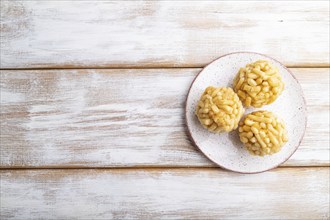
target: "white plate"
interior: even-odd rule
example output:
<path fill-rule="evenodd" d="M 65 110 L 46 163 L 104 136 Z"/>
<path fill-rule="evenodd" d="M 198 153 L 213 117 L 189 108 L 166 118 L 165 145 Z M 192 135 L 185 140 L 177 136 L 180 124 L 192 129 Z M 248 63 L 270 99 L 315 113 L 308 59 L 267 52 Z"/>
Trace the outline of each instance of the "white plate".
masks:
<path fill-rule="evenodd" d="M 212 62 L 199 73 L 193 82 L 189 91 L 186 103 L 186 120 L 191 138 L 194 143 L 209 159 L 223 168 L 233 171 L 243 173 L 256 173 L 266 171 L 276 167 L 286 161 L 296 150 L 300 144 L 305 133 L 307 116 L 306 105 L 301 87 L 292 73 L 283 65 L 279 62 L 267 56 L 255 53 L 245 52 L 238 52 L 225 55 Z M 270 156 L 259 157 L 250 155 L 239 140 L 237 129 L 229 133 L 215 134 L 208 132 L 199 122 L 195 114 L 195 110 L 199 99 L 205 88 L 210 85 L 218 87 L 232 87 L 233 80 L 240 67 L 245 67 L 246 64 L 262 59 L 270 61 L 274 66 L 278 67 L 280 73 L 285 84 L 285 89 L 275 102 L 260 108 L 249 108 L 245 110 L 245 115 L 253 111 L 265 109 L 273 112 L 285 121 L 288 134 L 289 141 L 282 147 L 281 151 Z"/>

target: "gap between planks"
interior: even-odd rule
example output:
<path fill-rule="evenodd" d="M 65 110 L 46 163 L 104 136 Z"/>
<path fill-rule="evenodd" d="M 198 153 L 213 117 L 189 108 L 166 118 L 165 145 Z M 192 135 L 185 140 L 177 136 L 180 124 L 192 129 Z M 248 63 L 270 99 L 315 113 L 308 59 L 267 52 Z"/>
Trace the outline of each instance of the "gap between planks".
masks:
<path fill-rule="evenodd" d="M 142 69 L 186 69 L 199 68 L 203 68 L 207 66 L 207 65 L 202 66 L 198 65 L 170 66 L 154 65 L 156 66 L 150 65 L 146 66 L 95 66 L 91 66 L 85 67 L 77 66 L 51 67 L 53 66 L 48 67 L 24 68 L 0 68 L 0 71 L 15 71 L 34 70 L 38 71 L 47 70 L 90 70 L 97 69 L 111 70 L 115 70 Z M 286 68 L 330 68 L 330 64 L 325 64 L 323 65 L 285 65 Z"/>
<path fill-rule="evenodd" d="M 165 170 L 215 170 L 231 172 L 233 172 L 219 167 L 209 166 L 172 166 L 174 167 L 168 166 L 147 166 L 125 167 L 94 167 L 74 166 L 70 167 L 64 166 L 47 166 L 43 167 L 16 167 L 4 168 L 0 168 L 0 171 L 31 170 L 128 170 L 126 171 L 133 170 L 144 170 L 148 171 Z M 278 169 L 297 169 L 318 168 L 330 168 L 330 166 L 322 165 L 315 165 L 311 166 L 279 166 L 271 170 Z"/>

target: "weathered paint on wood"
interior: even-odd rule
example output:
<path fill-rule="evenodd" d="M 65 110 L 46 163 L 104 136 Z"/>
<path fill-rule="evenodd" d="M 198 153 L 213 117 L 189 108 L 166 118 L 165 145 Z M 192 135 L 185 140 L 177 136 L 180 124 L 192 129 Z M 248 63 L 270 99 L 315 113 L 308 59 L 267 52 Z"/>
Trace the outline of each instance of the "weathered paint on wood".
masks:
<path fill-rule="evenodd" d="M 190 142 L 187 133 L 184 117 L 184 105 L 189 86 L 200 69 L 146 69 L 126 70 L 61 70 L 1 71 L 1 168 L 21 167 L 87 167 L 174 166 L 215 166 L 204 157 Z M 300 147 L 297 151 L 285 165 L 290 166 L 320 166 L 329 165 L 329 68 L 297 68 L 292 70 L 302 85 L 306 97 L 308 108 L 308 123 L 305 137 Z"/>
<path fill-rule="evenodd" d="M 214 59 L 224 54 L 236 51 L 252 51 L 267 54 L 291 66 L 329 66 L 329 1 L 243 1 L 238 4 L 227 1 L 178 1 L 174 3 L 170 1 L 29 1 L 3 1 L 1 3 L 1 68 L 37 68 L 58 67 L 62 68 L 93 67 L 202 67 Z"/>
<path fill-rule="evenodd" d="M 1 219 L 254 219 L 329 219 L 329 168 L 281 168 L 264 173 L 251 175 L 244 175 L 217 169 L 208 168 L 206 169 L 156 169 L 138 170 L 134 169 L 84 170 L 15 170 L 0 171 L 1 179 Z"/>
<path fill-rule="evenodd" d="M 210 219 L 329 219 L 329 167 L 281 168 L 255 175 L 244 175 L 211 168 L 186 168 L 190 166 L 201 167 L 215 167 L 189 142 L 183 116 L 185 98 L 190 84 L 200 69 L 138 69 L 106 70 L 61 70 L 1 71 L 0 148 L 0 168 L 10 170 L 0 170 L 0 219 Z M 27 68 L 122 68 L 137 67 L 141 68 L 160 67 L 201 67 L 224 54 L 237 51 L 253 51 L 269 55 L 292 67 L 329 67 L 329 1 L 269 2 L 244 1 L 239 3 L 208 1 L 173 2 L 169 1 L 9 1 L 1 0 L 1 11 L 0 68 L 8 69 Z M 329 69 L 309 68 L 292 69 L 302 85 L 308 105 L 308 123 L 305 137 L 299 149 L 283 166 L 329 166 Z M 147 167 L 163 167 L 155 169 L 116 169 L 113 167 Z M 108 167 L 111 169 L 67 169 L 75 167 Z M 66 168 L 62 169 L 12 169 L 19 168 Z"/>

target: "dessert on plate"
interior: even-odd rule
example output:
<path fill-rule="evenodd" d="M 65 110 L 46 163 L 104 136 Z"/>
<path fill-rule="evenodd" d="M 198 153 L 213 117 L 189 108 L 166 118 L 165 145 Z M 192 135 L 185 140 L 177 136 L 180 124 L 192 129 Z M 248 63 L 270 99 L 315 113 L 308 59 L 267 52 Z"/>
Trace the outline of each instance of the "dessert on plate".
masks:
<path fill-rule="evenodd" d="M 230 88 L 222 87 L 217 88 L 209 85 L 201 96 L 196 110 L 196 114 L 200 122 L 205 128 L 214 133 L 227 132 L 231 131 L 237 128 L 240 120 L 244 112 L 244 109 L 240 100 L 236 93 Z"/>
<path fill-rule="evenodd" d="M 247 64 L 245 68 L 241 68 L 234 79 L 234 83 L 233 84 L 234 90 L 238 95 L 241 100 L 246 107 L 254 107 L 259 108 L 265 105 L 271 104 L 273 102 L 277 99 L 284 89 L 284 84 L 277 68 L 273 66 L 270 62 L 263 60 L 259 60 L 253 63 Z"/>
<path fill-rule="evenodd" d="M 251 154 L 260 156 L 269 155 L 279 152 L 284 144 L 288 141 L 287 132 L 283 120 L 279 119 L 276 115 L 269 111 L 257 111 L 247 115 L 239 124 L 239 133 L 240 139 L 243 143 L 245 147 Z"/>

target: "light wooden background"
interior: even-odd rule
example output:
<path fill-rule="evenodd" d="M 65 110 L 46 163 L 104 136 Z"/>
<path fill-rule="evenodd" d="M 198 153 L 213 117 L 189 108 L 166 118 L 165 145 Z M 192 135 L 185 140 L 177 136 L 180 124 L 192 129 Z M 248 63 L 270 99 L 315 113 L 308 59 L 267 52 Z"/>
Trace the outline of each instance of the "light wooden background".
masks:
<path fill-rule="evenodd" d="M 258 2 L 174 1 L 1 1 L 1 155 L 0 168 L 1 180 L 0 219 L 237 219 L 329 219 L 329 174 L 329 1 Z M 279 60 L 291 69 L 301 84 L 305 94 L 308 110 L 308 123 L 305 137 L 297 152 L 279 168 L 261 174 L 245 175 L 222 170 L 206 159 L 190 142 L 184 120 L 184 104 L 190 83 L 203 66 L 222 55 L 234 51 L 252 51 L 266 54 Z"/>

